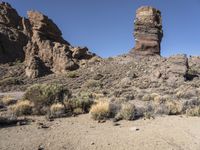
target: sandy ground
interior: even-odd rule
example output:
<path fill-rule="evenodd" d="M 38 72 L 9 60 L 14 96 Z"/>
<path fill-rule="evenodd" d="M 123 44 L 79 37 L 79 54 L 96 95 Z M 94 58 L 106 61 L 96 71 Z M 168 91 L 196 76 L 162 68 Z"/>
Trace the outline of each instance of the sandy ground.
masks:
<path fill-rule="evenodd" d="M 46 150 L 130 150 L 162 150 L 200 150 L 200 118 L 192 117 L 188 118 L 179 116 L 173 116 L 157 117 L 156 119 L 148 120 L 126 121 L 120 121 L 118 126 L 114 126 L 113 121 L 108 121 L 104 123 L 98 123 L 92 120 L 89 115 L 80 115 L 82 116 L 67 118 L 57 119 L 52 122 L 47 122 L 42 118 L 36 118 L 35 122 L 31 123 L 31 125 L 0 128 L 0 150 L 36 150 L 40 147 Z M 39 126 L 38 122 L 46 124 L 50 128 L 44 129 Z M 137 132 L 136 129 L 140 129 Z"/>

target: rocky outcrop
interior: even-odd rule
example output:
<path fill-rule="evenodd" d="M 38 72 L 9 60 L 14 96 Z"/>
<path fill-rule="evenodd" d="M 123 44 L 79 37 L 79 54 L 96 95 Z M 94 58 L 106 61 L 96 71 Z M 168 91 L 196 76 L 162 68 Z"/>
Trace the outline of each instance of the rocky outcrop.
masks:
<path fill-rule="evenodd" d="M 88 59 L 92 58 L 95 54 L 89 53 L 87 48 L 73 47 L 66 41 L 62 38 L 62 34 L 60 30 L 53 21 L 46 16 L 38 12 L 34 11 L 29 11 L 28 13 L 29 27 L 28 25 L 26 30 L 31 31 L 30 36 L 31 37 L 29 42 L 25 48 L 26 56 L 25 62 L 26 66 L 26 75 L 29 77 L 33 78 L 47 74 L 51 72 L 54 73 L 63 73 L 69 70 L 70 71 L 74 70 L 79 68 L 79 60 L 84 59 Z"/>
<path fill-rule="evenodd" d="M 24 28 L 23 24 L 24 20 L 23 18 L 19 16 L 15 9 L 12 8 L 8 3 L 2 2 L 0 4 L 0 63 L 4 63 L 11 62 L 18 60 L 24 61 L 24 53 L 23 49 L 24 45 L 26 45 L 28 41 L 28 39 L 24 32 Z"/>
<path fill-rule="evenodd" d="M 69 70 L 69 71 L 74 70 L 79 68 L 79 62 L 84 59 L 87 60 L 96 55 L 90 52 L 85 46 L 84 48 L 71 46 L 69 42 L 65 41 L 62 36 L 62 32 L 60 30 L 53 21 L 46 16 L 39 12 L 35 11 L 28 11 L 28 19 L 20 17 L 15 9 L 14 9 L 7 3 L 2 2 L 0 5 L 0 63 L 4 63 L 13 62 L 17 60 L 24 61 L 25 67 L 25 72 L 28 77 L 35 78 L 46 74 L 53 73 L 63 73 Z"/>
<path fill-rule="evenodd" d="M 145 55 L 143 56 L 150 55 L 160 55 L 160 45 L 163 35 L 162 27 L 161 12 L 158 10 L 154 8 L 147 6 L 148 7 L 144 6 L 146 7 L 141 7 L 137 10 L 136 15 L 136 17 L 134 23 L 135 27 L 134 31 L 135 43 L 135 48 L 130 52 L 136 55 Z"/>

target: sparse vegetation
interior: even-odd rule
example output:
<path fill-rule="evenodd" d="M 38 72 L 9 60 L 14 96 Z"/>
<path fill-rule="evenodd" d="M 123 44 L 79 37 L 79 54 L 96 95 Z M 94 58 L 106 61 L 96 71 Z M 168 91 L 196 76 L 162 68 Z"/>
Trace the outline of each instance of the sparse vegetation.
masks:
<path fill-rule="evenodd" d="M 62 117 L 62 116 L 65 112 L 65 106 L 63 104 L 59 103 L 54 103 L 56 104 L 52 104 L 50 108 L 50 110 L 51 116 L 56 117 Z"/>
<path fill-rule="evenodd" d="M 93 80 L 89 80 L 85 82 L 83 86 L 84 87 L 89 89 L 92 88 L 101 87 L 101 85 L 99 81 Z"/>
<path fill-rule="evenodd" d="M 93 98 L 91 94 L 87 92 L 82 92 L 80 93 L 75 97 L 71 99 L 67 99 L 64 101 L 65 105 L 68 110 L 73 112 L 74 110 L 79 108 L 80 109 L 81 109 L 83 113 L 88 113 L 90 108 L 94 101 L 93 102 Z"/>
<path fill-rule="evenodd" d="M 70 94 L 69 90 L 65 88 L 61 85 L 57 84 L 35 84 L 27 89 L 24 95 L 24 99 L 26 99 L 30 101 L 34 104 L 34 113 L 39 114 L 44 114 L 48 111 L 49 107 L 50 106 L 55 103 L 59 103 L 57 102 L 63 103 L 65 97 L 70 97 L 71 94 Z"/>
<path fill-rule="evenodd" d="M 82 114 L 85 112 L 81 109 L 83 108 L 76 108 L 73 110 L 73 114 L 77 115 Z"/>
<path fill-rule="evenodd" d="M 136 108 L 134 104 L 130 103 L 124 103 L 123 105 L 122 103 L 121 111 L 120 109 L 119 116 L 122 118 L 120 119 L 130 120 L 134 120 L 135 118 L 136 112 Z"/>
<path fill-rule="evenodd" d="M 67 75 L 68 78 L 75 78 L 79 77 L 77 72 L 73 71 L 72 72 L 68 72 Z"/>
<path fill-rule="evenodd" d="M 167 109 L 168 109 L 169 115 L 176 115 L 181 114 L 183 107 L 183 105 L 178 101 L 167 101 L 165 105 L 166 105 Z"/>
<path fill-rule="evenodd" d="M 186 110 L 186 115 L 189 116 L 200 116 L 200 106 L 195 106 L 194 108 L 190 108 Z"/>
<path fill-rule="evenodd" d="M 109 117 L 110 113 L 110 111 L 109 102 L 105 101 L 100 101 L 96 103 L 97 104 L 92 105 L 90 112 L 91 116 L 94 120 L 100 120 L 107 119 Z"/>
<path fill-rule="evenodd" d="M 0 80 L 0 86 L 4 86 L 13 85 L 17 85 L 22 84 L 22 81 L 14 77 L 9 77 L 7 78 L 2 79 L 4 80 Z"/>
<path fill-rule="evenodd" d="M 14 97 L 7 95 L 9 96 L 5 96 L 0 100 L 2 104 L 6 105 L 7 106 L 13 104 L 14 104 L 18 101 L 17 100 L 13 98 Z"/>
<path fill-rule="evenodd" d="M 25 115 L 30 115 L 32 112 L 33 105 L 30 101 L 26 100 L 22 101 L 22 100 L 18 102 L 14 105 L 10 106 L 11 111 L 18 116 Z"/>

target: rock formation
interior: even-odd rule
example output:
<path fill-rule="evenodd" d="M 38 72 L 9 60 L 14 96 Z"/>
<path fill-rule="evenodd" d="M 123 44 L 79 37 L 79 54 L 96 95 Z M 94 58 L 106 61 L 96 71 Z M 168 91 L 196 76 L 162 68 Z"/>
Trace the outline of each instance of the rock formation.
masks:
<path fill-rule="evenodd" d="M 161 12 L 158 10 L 154 8 L 148 6 L 146 7 L 141 7 L 137 10 L 136 15 L 136 17 L 134 22 L 135 28 L 134 30 L 135 44 L 136 42 L 135 47 L 132 51 L 135 55 L 160 55 L 160 44 L 163 36 L 162 25 L 161 16 Z"/>
<path fill-rule="evenodd" d="M 65 41 L 62 37 L 62 34 L 60 30 L 53 21 L 46 16 L 36 11 L 28 11 L 28 19 L 20 17 L 15 9 L 14 9 L 7 3 L 2 2 L 0 5 L 0 63 L 15 62 L 13 61 L 19 60 L 24 61 L 25 67 L 25 72 L 27 76 L 33 78 L 41 76 L 46 74 L 53 73 L 62 73 L 68 70 L 71 71 L 79 68 L 79 61 L 83 59 L 87 60 L 95 56 L 95 54 L 89 52 L 87 48 L 75 47 L 71 46 L 69 42 Z"/>
<path fill-rule="evenodd" d="M 25 20 L 23 18 L 19 16 L 15 9 L 14 9 L 7 3 L 3 2 L 1 3 L 0 4 L 0 63 L 5 63 L 14 61 L 19 60 L 24 60 L 24 55 L 23 46 L 27 44 L 27 37 L 24 32 L 23 20 Z"/>

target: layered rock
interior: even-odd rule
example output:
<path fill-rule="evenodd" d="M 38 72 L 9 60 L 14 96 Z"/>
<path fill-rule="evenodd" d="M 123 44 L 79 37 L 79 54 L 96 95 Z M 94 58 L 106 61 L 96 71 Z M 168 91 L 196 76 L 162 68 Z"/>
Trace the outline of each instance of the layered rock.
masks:
<path fill-rule="evenodd" d="M 83 59 L 87 60 L 96 55 L 90 52 L 85 46 L 84 48 L 71 46 L 69 42 L 65 41 L 62 36 L 62 32 L 60 30 L 53 21 L 46 16 L 36 11 L 28 11 L 28 19 L 20 17 L 15 9 L 14 9 L 7 3 L 2 2 L 0 5 L 0 63 L 4 63 L 13 62 L 17 60 L 24 61 L 26 67 L 25 72 L 27 76 L 33 78 L 45 75 L 51 73 L 62 73 L 68 70 L 71 71 L 79 68 L 79 61 Z"/>
<path fill-rule="evenodd" d="M 24 59 L 24 54 L 23 47 L 27 44 L 28 40 L 28 38 L 24 32 L 24 23 L 23 25 L 24 20 L 23 18 L 19 16 L 15 9 L 12 8 L 8 3 L 2 2 L 0 4 L 0 63 L 5 63 L 14 61 L 19 60 L 23 61 Z"/>
<path fill-rule="evenodd" d="M 144 6 L 146 7 L 141 7 L 137 10 L 136 15 L 136 17 L 134 23 L 135 27 L 134 31 L 135 43 L 135 48 L 131 51 L 136 55 L 160 55 L 160 45 L 163 35 L 162 27 L 161 12 L 158 10 L 154 8 L 147 6 L 148 7 Z"/>
<path fill-rule="evenodd" d="M 25 65 L 26 63 L 26 75 L 33 78 L 40 76 L 44 74 L 47 74 L 51 72 L 56 73 L 63 73 L 67 71 L 67 70 L 71 71 L 79 68 L 79 64 L 78 64 L 80 59 L 89 59 L 95 55 L 91 53 L 89 53 L 87 48 L 82 48 L 78 47 L 76 48 L 72 47 L 69 43 L 62 38 L 62 34 L 60 30 L 53 21 L 46 16 L 38 12 L 34 11 L 29 11 L 28 13 L 28 17 L 30 24 L 31 25 L 27 27 L 31 32 L 31 39 L 25 48 L 26 56 Z M 35 64 L 33 64 L 37 62 L 39 63 Z"/>

